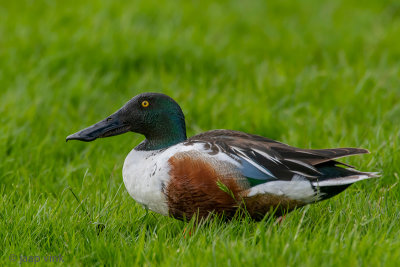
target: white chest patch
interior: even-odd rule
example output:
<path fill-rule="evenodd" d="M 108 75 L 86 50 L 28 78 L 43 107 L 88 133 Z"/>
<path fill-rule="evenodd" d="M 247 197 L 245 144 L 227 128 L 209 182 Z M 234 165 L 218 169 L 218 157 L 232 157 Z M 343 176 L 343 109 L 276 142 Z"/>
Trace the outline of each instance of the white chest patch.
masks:
<path fill-rule="evenodd" d="M 163 190 L 163 188 L 168 181 L 169 176 L 168 174 L 169 168 L 167 160 L 161 162 L 159 151 L 140 151 L 132 150 L 128 155 L 125 160 L 123 168 L 123 179 L 125 186 L 131 197 L 146 208 L 164 215 L 168 215 L 168 209 Z"/>

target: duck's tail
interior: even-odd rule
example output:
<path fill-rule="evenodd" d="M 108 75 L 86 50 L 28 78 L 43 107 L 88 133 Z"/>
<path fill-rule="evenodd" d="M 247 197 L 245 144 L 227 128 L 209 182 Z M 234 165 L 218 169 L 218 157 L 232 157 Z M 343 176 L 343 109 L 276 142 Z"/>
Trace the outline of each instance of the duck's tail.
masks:
<path fill-rule="evenodd" d="M 350 168 L 344 168 L 337 166 L 338 162 L 331 165 L 327 165 L 318 167 L 318 171 L 320 171 L 323 175 L 316 180 L 311 182 L 312 186 L 319 192 L 319 200 L 322 200 L 330 198 L 342 192 L 353 183 L 367 179 L 380 177 L 380 174 L 376 172 L 363 172 Z"/>

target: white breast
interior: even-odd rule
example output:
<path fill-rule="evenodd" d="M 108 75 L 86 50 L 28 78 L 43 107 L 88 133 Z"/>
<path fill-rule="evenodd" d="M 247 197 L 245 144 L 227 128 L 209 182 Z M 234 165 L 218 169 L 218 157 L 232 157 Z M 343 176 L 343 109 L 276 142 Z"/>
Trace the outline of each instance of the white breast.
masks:
<path fill-rule="evenodd" d="M 134 199 L 140 204 L 149 209 L 161 214 L 166 215 L 168 214 L 168 209 L 162 187 L 167 183 L 169 167 L 166 161 L 162 162 L 158 159 L 160 158 L 159 151 L 137 151 L 133 149 L 128 155 L 125 160 L 123 168 L 123 180 L 126 188 L 130 195 Z"/>

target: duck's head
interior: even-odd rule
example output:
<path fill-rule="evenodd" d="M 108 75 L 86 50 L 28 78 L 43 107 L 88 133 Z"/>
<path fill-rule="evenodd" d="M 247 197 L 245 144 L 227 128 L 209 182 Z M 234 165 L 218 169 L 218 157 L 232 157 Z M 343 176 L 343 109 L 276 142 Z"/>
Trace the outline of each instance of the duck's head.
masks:
<path fill-rule="evenodd" d="M 135 132 L 144 135 L 147 139 L 140 145 L 139 149 L 148 150 L 152 150 L 164 148 L 186 140 L 186 131 L 184 115 L 179 105 L 173 99 L 166 95 L 158 93 L 144 93 L 136 96 L 129 101 L 121 108 L 117 111 L 103 120 L 93 125 L 67 137 L 65 141 L 72 140 L 78 140 L 88 142 L 100 138 L 113 136 L 128 132 Z"/>

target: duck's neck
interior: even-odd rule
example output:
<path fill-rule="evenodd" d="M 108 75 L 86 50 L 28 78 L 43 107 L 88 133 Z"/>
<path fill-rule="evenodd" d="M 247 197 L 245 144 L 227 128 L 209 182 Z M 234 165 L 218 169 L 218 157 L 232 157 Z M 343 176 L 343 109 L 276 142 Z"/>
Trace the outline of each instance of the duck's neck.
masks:
<path fill-rule="evenodd" d="M 150 131 L 149 133 L 145 134 L 146 139 L 134 149 L 138 150 L 147 150 L 145 151 L 153 150 L 157 150 L 169 147 L 184 141 L 187 139 L 186 132 L 186 127 L 185 123 L 184 118 L 179 118 L 175 119 L 166 119 L 159 123 L 154 131 Z"/>

